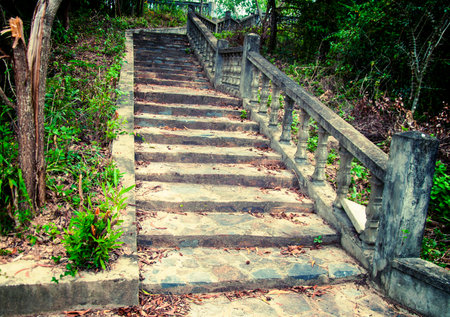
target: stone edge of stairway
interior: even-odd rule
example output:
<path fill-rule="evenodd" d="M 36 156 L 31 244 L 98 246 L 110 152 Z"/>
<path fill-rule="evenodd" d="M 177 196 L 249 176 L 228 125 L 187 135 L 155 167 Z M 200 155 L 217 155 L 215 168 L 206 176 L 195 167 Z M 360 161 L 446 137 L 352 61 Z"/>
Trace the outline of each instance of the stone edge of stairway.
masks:
<path fill-rule="evenodd" d="M 4 265 L 0 265 L 0 316 L 15 316 L 62 311 L 97 308 L 108 308 L 138 305 L 139 283 L 139 272 L 136 249 L 135 203 L 135 194 L 132 190 L 127 193 L 128 207 L 121 214 L 123 234 L 122 238 L 124 254 L 114 262 L 109 270 L 96 273 L 92 272 L 80 272 L 75 277 L 67 276 L 60 279 L 58 283 L 52 282 L 52 277 L 58 277 L 63 271 L 48 267 L 39 262 L 21 260 Z M 133 36 L 134 30 L 128 30 L 126 34 L 126 54 L 120 75 L 119 89 L 125 93 L 117 100 L 119 119 L 123 119 L 123 129 L 126 133 L 118 136 L 112 145 L 112 155 L 117 167 L 124 175 L 122 179 L 122 186 L 127 187 L 135 185 L 134 163 L 134 137 L 133 133 L 134 119 L 134 69 Z"/>

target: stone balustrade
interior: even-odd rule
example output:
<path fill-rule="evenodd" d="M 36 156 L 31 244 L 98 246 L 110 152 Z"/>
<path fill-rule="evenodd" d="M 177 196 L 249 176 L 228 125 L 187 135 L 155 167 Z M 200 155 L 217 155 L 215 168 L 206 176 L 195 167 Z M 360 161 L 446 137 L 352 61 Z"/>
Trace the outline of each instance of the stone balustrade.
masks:
<path fill-rule="evenodd" d="M 217 89 L 227 92 L 243 99 L 244 108 L 250 111 L 253 119 L 260 123 L 260 130 L 271 138 L 271 146 L 281 153 L 285 162 L 297 175 L 301 189 L 308 193 L 316 202 L 316 211 L 339 230 L 342 234 L 341 243 L 344 248 L 359 260 L 371 272 L 371 276 L 383 287 L 388 295 L 421 311 L 438 316 L 425 304 L 405 300 L 408 293 L 406 289 L 398 289 L 395 285 L 407 281 L 416 287 L 425 289 L 430 301 L 444 301 L 448 307 L 448 290 L 446 285 L 450 285 L 450 275 L 434 265 L 432 270 L 445 275 L 438 281 L 429 281 L 425 270 L 430 270 L 430 264 L 419 258 L 438 145 L 437 140 L 419 132 L 410 132 L 394 135 L 389 156 L 348 123 L 259 54 L 259 35 L 247 34 L 243 47 L 231 48 L 226 40 L 215 40 L 210 29 L 203 24 L 196 14 L 190 12 L 187 33 L 211 81 Z M 370 171 L 370 196 L 367 208 L 347 200 L 351 178 L 351 163 L 355 158 Z M 335 190 L 329 185 L 326 170 L 330 139 L 338 143 L 339 167 L 336 177 L 330 180 L 335 183 Z M 308 143 L 310 136 L 310 125 L 313 120 L 317 126 L 318 140 L 314 156 L 308 153 Z M 297 134 L 292 136 L 293 112 L 298 116 Z M 410 277 L 409 272 L 422 272 L 419 276 Z M 292 139 L 298 140 L 296 146 Z"/>

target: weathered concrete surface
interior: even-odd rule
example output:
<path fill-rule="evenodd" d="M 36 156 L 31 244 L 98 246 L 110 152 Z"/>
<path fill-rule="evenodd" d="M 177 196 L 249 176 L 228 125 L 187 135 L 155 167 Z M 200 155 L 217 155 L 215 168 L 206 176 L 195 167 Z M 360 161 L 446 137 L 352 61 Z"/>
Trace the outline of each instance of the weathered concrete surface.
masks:
<path fill-rule="evenodd" d="M 66 310 L 107 307 L 118 307 L 138 304 L 138 291 L 139 279 L 137 262 L 135 257 L 127 257 L 121 256 L 117 262 L 112 265 L 111 270 L 97 273 L 83 272 L 74 277 L 67 276 L 60 279 L 60 274 L 64 274 L 64 268 L 54 268 L 52 264 L 47 262 L 38 262 L 30 260 L 20 260 L 0 266 L 0 316 L 9 316 Z M 59 283 L 52 282 L 53 276 L 58 279 Z"/>
<path fill-rule="evenodd" d="M 402 259 L 395 259 L 392 264 L 392 270 L 386 279 L 388 283 L 386 292 L 388 296 L 426 315 L 437 317 L 446 317 L 450 316 L 450 272 L 427 261 L 417 258 L 404 258 Z"/>
<path fill-rule="evenodd" d="M 309 246 L 313 245 L 314 239 L 321 235 L 323 244 L 337 243 L 339 238 L 335 230 L 323 224 L 323 219 L 312 213 L 294 213 L 294 219 L 297 223 L 284 219 L 277 219 L 269 215 L 262 215 L 254 216 L 250 214 L 234 213 L 210 213 L 204 214 L 192 213 L 178 214 L 162 212 L 152 213 L 140 212 L 140 226 L 138 243 L 155 247 L 181 247 L 185 245 L 200 247 L 215 247 L 219 248 L 228 247 L 279 247 L 289 245 L 300 245 Z"/>
<path fill-rule="evenodd" d="M 247 147 L 251 146 L 256 147 L 262 147 L 267 148 L 269 144 L 269 141 L 261 136 L 248 134 L 243 133 L 239 131 L 202 130 L 174 130 L 150 127 L 138 127 L 134 130 L 138 140 L 143 138 L 143 142 L 165 144 L 176 144 L 199 145 L 206 145 L 222 147 L 231 147 L 236 146 Z"/>
<path fill-rule="evenodd" d="M 234 250 L 230 249 L 226 251 L 220 249 L 206 248 L 183 248 L 169 252 L 165 258 L 149 266 L 145 266 L 141 272 L 144 279 L 141 283 L 141 287 L 152 293 L 158 292 L 187 293 L 219 292 L 240 289 L 287 287 L 297 285 L 320 285 L 347 281 L 361 278 L 365 271 L 340 248 L 325 246 L 318 250 L 308 250 L 297 257 L 284 257 L 277 248 L 267 248 Z"/>
<path fill-rule="evenodd" d="M 268 148 L 260 149 L 246 146 L 244 147 L 228 147 L 202 146 L 178 144 L 171 144 L 169 147 L 167 144 L 147 143 L 135 143 L 136 161 L 159 162 L 174 162 L 197 163 L 212 163 L 223 164 L 246 163 L 254 163 L 258 165 L 281 159 L 280 155 L 274 152 L 265 150 Z"/>
<path fill-rule="evenodd" d="M 170 104 L 160 104 L 148 102 L 135 102 L 135 110 L 137 114 L 142 113 L 151 113 L 163 115 L 172 115 L 177 116 L 181 115 L 194 116 L 201 116 L 209 118 L 214 117 L 224 117 L 228 116 L 233 117 L 237 117 L 241 115 L 241 112 L 235 109 L 231 108 L 225 108 L 213 106 L 201 105 L 192 105 Z"/>
<path fill-rule="evenodd" d="M 199 184 L 169 183 L 143 181 L 137 185 L 136 196 L 136 200 L 138 205 L 147 210 L 154 211 L 201 212 L 215 211 L 220 212 L 235 212 L 239 211 L 266 212 L 282 211 L 287 212 L 312 212 L 313 202 L 307 198 L 301 198 L 297 194 L 285 189 L 278 190 L 239 186 Z"/>
<path fill-rule="evenodd" d="M 361 317 L 375 317 L 398 316 L 407 317 L 418 316 L 390 303 L 368 286 L 361 286 L 350 283 L 342 283 L 344 284 L 334 285 L 325 289 L 326 294 L 322 296 L 315 296 L 290 292 L 282 290 L 272 290 L 264 296 L 248 297 L 231 301 L 223 295 L 217 298 L 203 300 L 200 305 L 192 304 L 188 317 L 218 316 L 245 316 L 284 317 L 298 316 L 305 317 L 329 317 L 333 316 L 346 317 L 350 316 Z"/>
<path fill-rule="evenodd" d="M 144 165 L 138 165 L 136 169 L 136 178 L 139 180 L 149 181 L 174 182 L 199 184 L 203 183 L 208 184 L 234 185 L 238 184 L 242 186 L 265 187 L 270 188 L 283 187 L 290 188 L 296 186 L 296 178 L 289 170 L 277 170 L 267 169 L 263 166 L 248 164 L 234 164 L 204 163 L 200 164 L 196 163 L 164 162 L 156 162 L 148 163 L 142 162 Z"/>
<path fill-rule="evenodd" d="M 256 123 L 249 121 L 244 121 L 240 120 L 239 116 L 232 118 L 202 118 L 186 116 L 180 117 L 174 117 L 171 115 L 141 114 L 140 114 L 135 117 L 135 124 L 144 127 L 169 127 L 173 129 L 194 129 L 198 130 L 200 129 L 232 131 L 258 131 L 259 127 Z"/>

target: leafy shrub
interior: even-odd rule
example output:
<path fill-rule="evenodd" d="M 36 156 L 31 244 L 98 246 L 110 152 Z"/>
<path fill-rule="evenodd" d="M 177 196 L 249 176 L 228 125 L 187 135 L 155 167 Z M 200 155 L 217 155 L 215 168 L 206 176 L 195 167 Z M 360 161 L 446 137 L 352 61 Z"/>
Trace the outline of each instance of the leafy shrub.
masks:
<path fill-rule="evenodd" d="M 450 176 L 447 172 L 447 167 L 440 161 L 436 162 L 436 167 L 434 177 L 434 183 L 431 191 L 429 208 L 432 215 L 434 217 L 438 220 L 448 225 L 450 221 Z"/>

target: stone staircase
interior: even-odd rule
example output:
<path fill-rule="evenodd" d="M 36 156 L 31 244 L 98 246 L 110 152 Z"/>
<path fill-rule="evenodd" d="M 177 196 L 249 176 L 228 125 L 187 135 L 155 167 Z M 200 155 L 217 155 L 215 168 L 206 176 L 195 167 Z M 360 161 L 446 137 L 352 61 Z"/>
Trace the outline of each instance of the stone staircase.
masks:
<path fill-rule="evenodd" d="M 259 288 L 289 287 L 299 285 L 332 284 L 360 278 L 366 272 L 338 246 L 339 237 L 336 231 L 315 214 L 313 202 L 298 189 L 295 175 L 283 166 L 280 155 L 270 149 L 269 140 L 259 133 L 259 125 L 248 120 L 240 109 L 241 100 L 216 91 L 211 86 L 191 50 L 186 35 L 143 33 L 134 35 L 135 81 L 135 127 L 136 201 L 141 288 L 151 292 L 192 293 L 215 292 Z"/>

